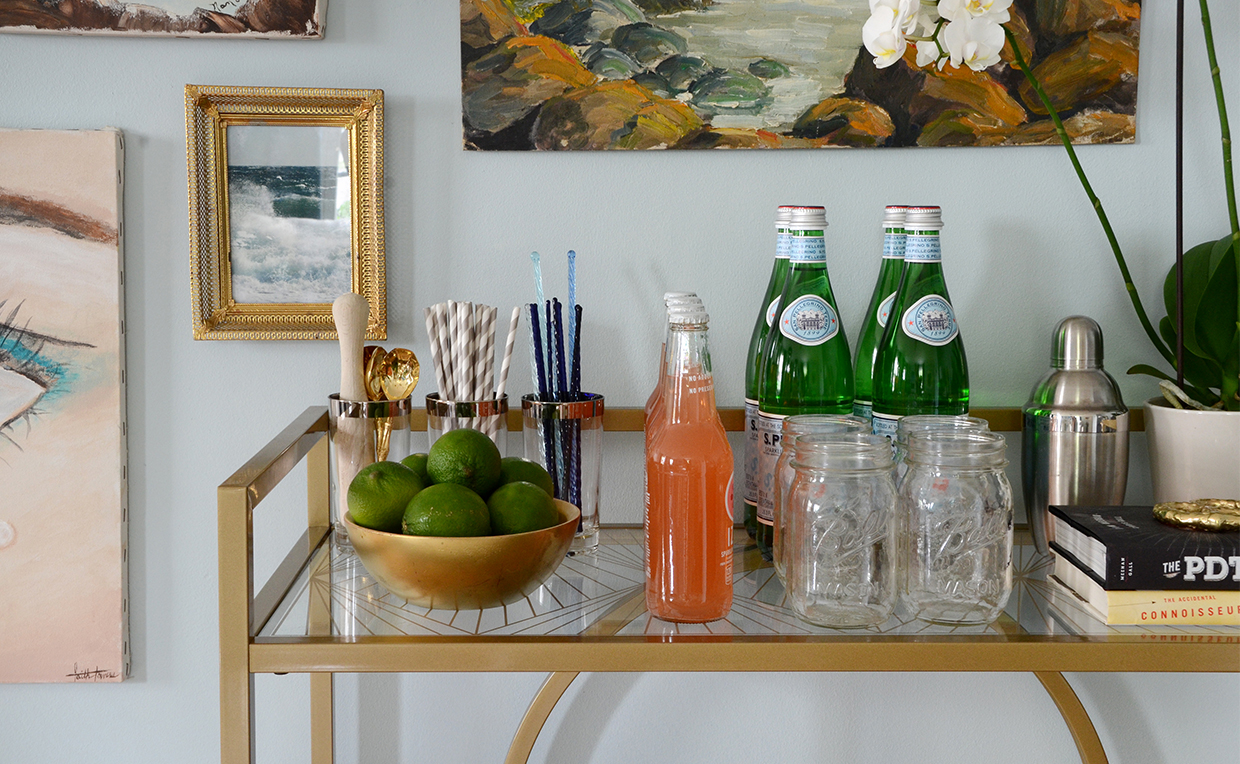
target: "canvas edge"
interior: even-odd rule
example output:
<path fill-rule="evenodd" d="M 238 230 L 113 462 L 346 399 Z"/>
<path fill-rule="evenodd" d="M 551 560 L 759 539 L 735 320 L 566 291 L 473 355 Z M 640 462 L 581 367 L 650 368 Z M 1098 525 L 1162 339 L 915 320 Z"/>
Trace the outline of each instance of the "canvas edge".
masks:
<path fill-rule="evenodd" d="M 238 33 L 216 32 L 159 32 L 80 28 L 62 29 L 43 29 L 29 25 L 23 26 L 0 26 L 0 34 L 40 35 L 137 38 L 148 37 L 152 38 L 207 39 L 217 38 L 226 39 L 297 40 L 321 40 L 325 38 L 327 8 L 328 0 L 316 0 L 315 17 L 317 21 L 317 32 L 313 34 L 295 34 L 287 32 L 246 32 Z"/>

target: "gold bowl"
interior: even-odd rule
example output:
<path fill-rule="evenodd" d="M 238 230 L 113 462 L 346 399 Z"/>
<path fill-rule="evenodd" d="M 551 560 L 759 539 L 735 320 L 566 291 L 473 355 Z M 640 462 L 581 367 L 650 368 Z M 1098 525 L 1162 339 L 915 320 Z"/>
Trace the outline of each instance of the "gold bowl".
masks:
<path fill-rule="evenodd" d="M 415 536 L 374 530 L 355 525 L 347 512 L 344 519 L 350 542 L 366 569 L 393 593 L 420 607 L 463 610 L 493 607 L 518 601 L 536 590 L 555 570 L 567 553 L 577 528 L 580 512 L 578 508 L 562 500 L 554 500 L 562 522 L 545 529 L 518 534 L 472 537 L 447 537 Z"/>

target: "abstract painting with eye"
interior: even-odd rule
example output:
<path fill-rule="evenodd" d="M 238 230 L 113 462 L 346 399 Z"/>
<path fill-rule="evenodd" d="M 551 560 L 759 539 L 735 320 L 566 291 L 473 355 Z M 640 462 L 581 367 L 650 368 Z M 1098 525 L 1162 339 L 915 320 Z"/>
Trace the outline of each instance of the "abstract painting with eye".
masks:
<path fill-rule="evenodd" d="M 120 131 L 0 130 L 0 656 L 0 682 L 119 682 L 129 671 L 125 574 L 127 534 L 127 439 L 125 412 L 121 215 L 123 152 Z"/>

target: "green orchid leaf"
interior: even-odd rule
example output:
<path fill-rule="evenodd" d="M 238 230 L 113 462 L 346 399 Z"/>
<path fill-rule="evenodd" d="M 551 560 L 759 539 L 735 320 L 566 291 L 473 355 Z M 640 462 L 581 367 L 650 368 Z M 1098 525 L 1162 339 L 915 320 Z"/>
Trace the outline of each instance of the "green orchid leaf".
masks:
<path fill-rule="evenodd" d="M 1127 374 L 1132 375 L 1137 375 L 1137 374 L 1149 376 L 1159 379 L 1171 381 L 1175 381 L 1175 377 L 1169 375 L 1154 367 L 1144 364 L 1137 364 L 1127 370 Z"/>
<path fill-rule="evenodd" d="M 1211 271 L 1193 317 L 1195 343 L 1200 350 L 1194 347 L 1194 353 L 1217 361 L 1221 367 L 1227 366 L 1237 332 L 1237 308 L 1236 249 L 1230 242 L 1223 249 L 1217 264 Z M 1211 261 L 1213 253 L 1221 248 L 1211 246 Z M 1189 316 L 1186 312 L 1185 325 L 1189 325 Z"/>
<path fill-rule="evenodd" d="M 1184 365 L 1185 391 L 1200 402 L 1210 405 L 1219 398 L 1207 390 L 1220 388 L 1224 380 L 1224 372 L 1218 363 L 1211 359 L 1195 355 L 1186 345 L 1184 355 Z M 1174 352 L 1176 341 L 1174 326 L 1170 318 L 1165 317 L 1159 321 L 1160 334 Z M 1133 373 L 1149 374 L 1142 370 Z"/>
<path fill-rule="evenodd" d="M 1233 249 L 1237 243 L 1235 239 L 1229 234 L 1215 242 L 1211 251 L 1210 260 L 1210 274 L 1212 278 L 1223 258 L 1229 249 Z"/>
<path fill-rule="evenodd" d="M 1196 332 L 1196 318 L 1209 277 L 1209 259 L 1215 242 L 1208 242 L 1193 247 L 1185 252 L 1183 257 L 1184 335 L 1183 339 L 1185 348 L 1197 355 L 1206 355 L 1197 343 Z M 1167 315 L 1174 322 L 1176 314 L 1176 270 L 1173 264 L 1164 281 L 1164 298 Z"/>

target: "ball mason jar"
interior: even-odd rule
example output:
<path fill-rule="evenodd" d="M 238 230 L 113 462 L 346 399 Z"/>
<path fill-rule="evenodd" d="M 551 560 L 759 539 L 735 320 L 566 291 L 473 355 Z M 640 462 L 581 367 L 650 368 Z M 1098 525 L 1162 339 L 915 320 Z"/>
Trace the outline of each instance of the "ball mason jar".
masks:
<path fill-rule="evenodd" d="M 954 624 L 986 624 L 1000 616 L 1012 590 L 1013 508 L 1011 486 L 1005 474 L 1005 441 L 1001 435 L 985 431 L 938 431 L 910 432 L 907 456 L 909 467 L 898 492 L 899 509 L 900 597 L 903 607 L 920 620 Z"/>
<path fill-rule="evenodd" d="M 799 436 L 792 459 L 794 476 L 786 506 L 789 517 L 786 556 L 787 594 L 796 615 L 815 625 L 834 627 L 857 627 L 877 625 L 890 618 L 896 599 L 896 495 L 892 475 L 891 447 L 885 436 L 851 433 Z"/>
<path fill-rule="evenodd" d="M 783 510 L 793 479 L 792 457 L 796 439 L 802 435 L 823 434 L 868 433 L 871 429 L 870 423 L 861 417 L 846 415 L 807 414 L 791 416 L 783 420 L 780 445 L 782 449 L 774 470 L 774 521 L 772 545 L 773 565 L 781 583 L 785 581 L 786 560 L 784 556 L 783 539 L 787 534 L 786 514 Z"/>
<path fill-rule="evenodd" d="M 894 441 L 895 482 L 898 489 L 908 468 L 907 456 L 908 448 L 908 437 L 911 432 L 946 431 L 989 431 L 989 425 L 986 419 L 962 415 L 910 415 L 900 419 Z"/>

